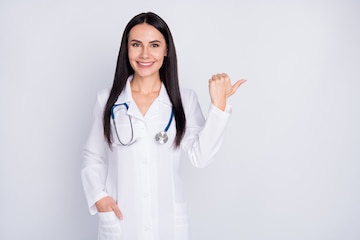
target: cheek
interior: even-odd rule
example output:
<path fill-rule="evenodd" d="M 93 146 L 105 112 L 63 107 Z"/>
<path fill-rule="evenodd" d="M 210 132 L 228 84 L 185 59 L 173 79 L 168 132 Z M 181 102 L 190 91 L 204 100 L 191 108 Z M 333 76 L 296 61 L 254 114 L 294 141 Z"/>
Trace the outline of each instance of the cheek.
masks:
<path fill-rule="evenodd" d="M 157 61 L 161 63 L 164 61 L 164 56 L 160 55 L 157 57 Z"/>
<path fill-rule="evenodd" d="M 165 52 L 161 51 L 159 51 L 155 54 L 157 55 L 153 55 L 157 57 L 156 58 L 157 60 L 162 62 L 163 61 L 165 56 Z"/>
<path fill-rule="evenodd" d="M 136 53 L 133 51 L 129 51 L 128 54 L 128 59 L 130 64 L 133 69 L 135 68 L 136 61 L 137 57 Z"/>
<path fill-rule="evenodd" d="M 128 53 L 128 57 L 130 62 L 135 59 L 137 54 L 136 53 L 135 51 L 129 50 Z"/>

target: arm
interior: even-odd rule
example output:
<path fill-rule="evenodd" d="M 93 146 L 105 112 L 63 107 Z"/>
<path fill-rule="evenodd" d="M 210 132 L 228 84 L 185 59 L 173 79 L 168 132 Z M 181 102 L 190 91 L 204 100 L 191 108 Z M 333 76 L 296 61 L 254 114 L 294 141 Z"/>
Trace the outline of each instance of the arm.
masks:
<path fill-rule="evenodd" d="M 94 109 L 93 116 L 93 121 L 89 135 L 87 140 L 83 148 L 83 162 L 81 172 L 81 178 L 86 197 L 91 214 L 95 214 L 97 211 L 95 204 L 98 200 L 107 196 L 107 193 L 104 191 L 107 172 L 107 165 L 105 153 L 106 142 L 105 142 L 103 133 L 102 120 L 103 105 L 99 96 L 98 96 L 96 104 Z"/>
<path fill-rule="evenodd" d="M 86 197 L 91 214 L 95 214 L 97 212 L 105 212 L 114 211 L 117 216 L 122 220 L 122 214 L 116 203 L 105 191 L 105 185 L 107 173 L 106 148 L 108 147 L 104 137 L 102 120 L 104 105 L 104 101 L 107 99 L 100 97 L 108 94 L 103 93 L 98 95 L 97 102 L 93 114 L 93 122 L 89 136 L 83 150 L 83 157 L 84 159 L 81 171 L 81 177 Z"/>
<path fill-rule="evenodd" d="M 235 93 L 237 89 L 246 80 L 239 80 L 233 85 L 231 85 L 230 80 L 226 74 L 220 74 L 214 76 L 209 81 L 209 90 L 212 103 L 209 110 L 207 119 L 205 120 L 198 102 L 196 94 L 192 92 L 190 95 L 183 99 L 186 113 L 187 121 L 186 132 L 182 144 L 182 148 L 188 155 L 192 164 L 196 167 L 205 167 L 209 165 L 214 156 L 220 148 L 223 141 L 227 124 L 231 114 L 231 107 L 226 105 L 226 99 Z"/>

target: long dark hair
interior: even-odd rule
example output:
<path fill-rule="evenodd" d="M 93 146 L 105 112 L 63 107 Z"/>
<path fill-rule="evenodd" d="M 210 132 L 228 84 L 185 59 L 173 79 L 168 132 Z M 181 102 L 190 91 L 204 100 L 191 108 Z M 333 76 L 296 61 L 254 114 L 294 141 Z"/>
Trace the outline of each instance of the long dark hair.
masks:
<path fill-rule="evenodd" d="M 110 119 L 112 105 L 116 102 L 118 97 L 125 87 L 128 77 L 134 73 L 134 71 L 131 66 L 128 57 L 128 39 L 130 30 L 135 26 L 139 24 L 146 23 L 156 28 L 165 38 L 167 47 L 167 55 L 164 59 L 163 64 L 159 71 L 160 73 L 160 79 L 163 83 L 166 89 L 172 105 L 176 124 L 176 129 L 175 146 L 178 147 L 184 135 L 185 131 L 186 120 L 180 94 L 178 76 L 176 51 L 171 32 L 165 21 L 157 15 L 151 12 L 139 14 L 132 18 L 125 28 L 123 34 L 117 62 L 113 84 L 110 93 L 109 97 L 105 106 L 103 117 L 103 126 L 105 139 L 110 146 L 111 142 Z"/>

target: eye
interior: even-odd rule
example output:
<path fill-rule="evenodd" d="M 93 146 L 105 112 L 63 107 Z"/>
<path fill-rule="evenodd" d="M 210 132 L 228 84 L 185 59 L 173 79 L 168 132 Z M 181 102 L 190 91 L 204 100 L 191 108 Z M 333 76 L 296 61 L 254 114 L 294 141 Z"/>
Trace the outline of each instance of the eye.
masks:
<path fill-rule="evenodd" d="M 155 43 L 154 43 L 150 45 L 152 46 L 151 47 L 155 48 L 159 47 L 159 44 Z"/>
<path fill-rule="evenodd" d="M 140 43 L 137 43 L 135 42 L 130 45 L 134 47 L 139 47 L 140 45 Z"/>

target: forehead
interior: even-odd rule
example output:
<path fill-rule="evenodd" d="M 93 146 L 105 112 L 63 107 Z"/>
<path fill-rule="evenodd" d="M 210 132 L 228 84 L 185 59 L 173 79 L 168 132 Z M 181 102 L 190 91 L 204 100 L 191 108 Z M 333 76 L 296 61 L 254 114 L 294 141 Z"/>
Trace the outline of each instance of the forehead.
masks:
<path fill-rule="evenodd" d="M 161 33 L 161 32 L 151 25 L 144 23 L 136 25 L 130 30 L 129 35 L 129 40 L 134 40 L 132 39 L 148 41 L 159 40 L 164 40 L 164 36 Z"/>

